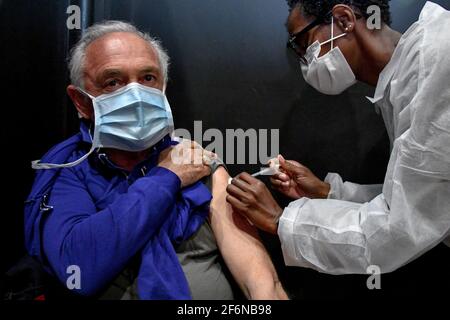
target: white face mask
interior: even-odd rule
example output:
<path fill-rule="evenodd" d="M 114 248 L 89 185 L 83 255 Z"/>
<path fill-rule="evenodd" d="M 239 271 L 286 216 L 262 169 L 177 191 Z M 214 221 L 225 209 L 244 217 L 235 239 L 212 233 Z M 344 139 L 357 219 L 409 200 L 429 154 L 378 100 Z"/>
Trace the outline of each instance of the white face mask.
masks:
<path fill-rule="evenodd" d="M 331 39 L 322 43 L 318 41 L 314 42 L 306 51 L 305 58 L 308 64 L 307 65 L 301 64 L 302 71 L 305 81 L 321 93 L 329 95 L 338 95 L 356 83 L 356 78 L 351 68 L 339 47 L 334 47 L 334 40 L 338 39 L 347 35 L 346 32 L 334 38 L 334 20 L 332 17 L 331 28 Z M 331 50 L 323 56 L 319 57 L 321 51 L 321 47 L 331 41 Z"/>

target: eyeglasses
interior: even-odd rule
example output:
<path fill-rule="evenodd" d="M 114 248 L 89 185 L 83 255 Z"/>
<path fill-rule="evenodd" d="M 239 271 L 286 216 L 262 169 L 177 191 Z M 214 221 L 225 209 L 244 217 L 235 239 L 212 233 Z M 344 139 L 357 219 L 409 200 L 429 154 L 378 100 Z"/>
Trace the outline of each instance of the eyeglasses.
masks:
<path fill-rule="evenodd" d="M 308 32 L 314 28 L 324 23 L 327 23 L 332 15 L 332 11 L 324 16 L 317 18 L 303 29 L 290 37 L 287 43 L 287 47 L 295 52 L 299 59 L 302 64 L 307 65 L 308 63 L 305 57 L 306 52 L 307 48 L 307 43 L 306 45 L 302 44 L 302 37 Z M 356 19 L 362 18 L 362 15 L 355 13 Z"/>
<path fill-rule="evenodd" d="M 317 26 L 327 21 L 327 19 L 331 17 L 332 13 L 333 12 L 329 12 L 328 14 L 322 17 L 317 18 L 303 29 L 290 37 L 287 43 L 288 48 L 293 50 L 297 55 L 301 63 L 306 65 L 307 61 L 305 57 L 307 47 L 301 43 L 302 37 L 308 32 Z"/>

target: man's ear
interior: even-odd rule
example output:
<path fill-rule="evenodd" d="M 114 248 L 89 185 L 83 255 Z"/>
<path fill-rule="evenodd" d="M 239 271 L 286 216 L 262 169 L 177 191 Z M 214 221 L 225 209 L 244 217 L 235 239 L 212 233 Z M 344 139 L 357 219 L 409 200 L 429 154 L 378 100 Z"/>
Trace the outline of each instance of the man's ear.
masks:
<path fill-rule="evenodd" d="M 93 120 L 94 116 L 94 114 L 92 102 L 87 96 L 78 90 L 76 86 L 70 84 L 67 88 L 67 93 L 71 99 L 81 117 L 88 120 Z"/>
<path fill-rule="evenodd" d="M 334 18 L 334 20 L 339 28 L 340 28 L 342 32 L 348 33 L 353 32 L 354 29 L 356 25 L 356 17 L 353 10 L 348 6 L 346 5 L 336 5 L 333 9 L 332 13 Z"/>

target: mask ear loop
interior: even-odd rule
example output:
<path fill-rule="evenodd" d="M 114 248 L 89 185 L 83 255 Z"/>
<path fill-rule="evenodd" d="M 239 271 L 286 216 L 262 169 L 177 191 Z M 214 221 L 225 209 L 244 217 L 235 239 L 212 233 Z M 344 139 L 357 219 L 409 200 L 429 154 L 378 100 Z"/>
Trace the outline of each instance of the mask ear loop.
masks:
<path fill-rule="evenodd" d="M 331 51 L 334 47 L 334 17 L 332 14 L 331 21 Z"/>
<path fill-rule="evenodd" d="M 51 169 L 68 168 L 73 167 L 79 164 L 85 160 L 97 149 L 94 145 L 94 143 L 93 142 L 92 144 L 91 149 L 83 156 L 77 160 L 69 163 L 61 164 L 47 163 L 43 163 L 39 160 L 32 161 L 31 167 L 35 170 L 46 170 Z M 91 137 L 92 143 L 93 139 L 92 137 L 90 127 L 89 129 L 89 136 Z"/>
<path fill-rule="evenodd" d="M 55 169 L 62 168 L 68 168 L 73 167 L 79 164 L 85 160 L 95 151 L 95 147 L 92 147 L 89 152 L 79 159 L 73 162 L 64 164 L 43 163 L 40 162 L 40 160 L 32 161 L 32 166 L 31 164 L 32 169 L 37 170 Z"/>
<path fill-rule="evenodd" d="M 347 35 L 345 32 L 335 37 L 334 36 L 334 18 L 332 15 L 331 32 L 331 39 L 328 40 L 321 43 L 320 42 L 320 46 L 323 46 L 331 42 L 331 50 L 334 49 L 334 41 L 338 39 Z"/>
<path fill-rule="evenodd" d="M 31 165 L 32 169 L 37 170 L 46 170 L 51 169 L 68 168 L 73 167 L 79 164 L 88 158 L 97 148 L 95 148 L 93 142 L 93 138 L 91 134 L 91 127 L 90 125 L 89 131 L 89 135 L 91 138 L 92 142 L 92 146 L 90 150 L 83 156 L 77 160 L 69 163 L 61 164 L 47 163 L 43 163 L 39 160 L 32 161 Z M 80 88 L 78 88 L 79 91 L 83 93 L 87 96 L 92 99 L 96 99 L 95 98 Z"/>

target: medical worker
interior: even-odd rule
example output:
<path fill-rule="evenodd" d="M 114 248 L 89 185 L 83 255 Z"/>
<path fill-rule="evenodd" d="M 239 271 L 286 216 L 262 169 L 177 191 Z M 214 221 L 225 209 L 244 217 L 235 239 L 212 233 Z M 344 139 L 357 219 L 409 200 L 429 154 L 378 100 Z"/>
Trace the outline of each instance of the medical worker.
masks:
<path fill-rule="evenodd" d="M 279 235 L 286 265 L 311 268 L 328 274 L 366 274 L 369 266 L 377 265 L 383 273 L 393 272 L 448 239 L 450 231 L 450 12 L 431 2 L 427 2 L 418 19 L 403 36 L 390 28 L 389 4 L 387 0 L 319 0 L 290 0 L 291 9 L 287 25 L 290 36 L 289 45 L 297 53 L 305 81 L 324 95 L 338 95 L 358 81 L 376 86 L 375 95 L 371 100 L 382 114 L 391 143 L 391 156 L 383 185 L 360 185 L 345 181 L 337 174 L 331 173 L 322 182 L 306 167 L 294 161 L 288 161 L 280 156 L 281 172 L 272 177 L 271 182 L 276 189 L 295 200 L 285 209 L 280 208 L 264 184 L 245 173 L 238 175 L 227 188 L 228 196 L 227 201 L 239 212 L 261 229 Z M 369 28 L 371 17 L 367 12 L 371 5 L 377 5 L 383 22 L 379 28 Z"/>

